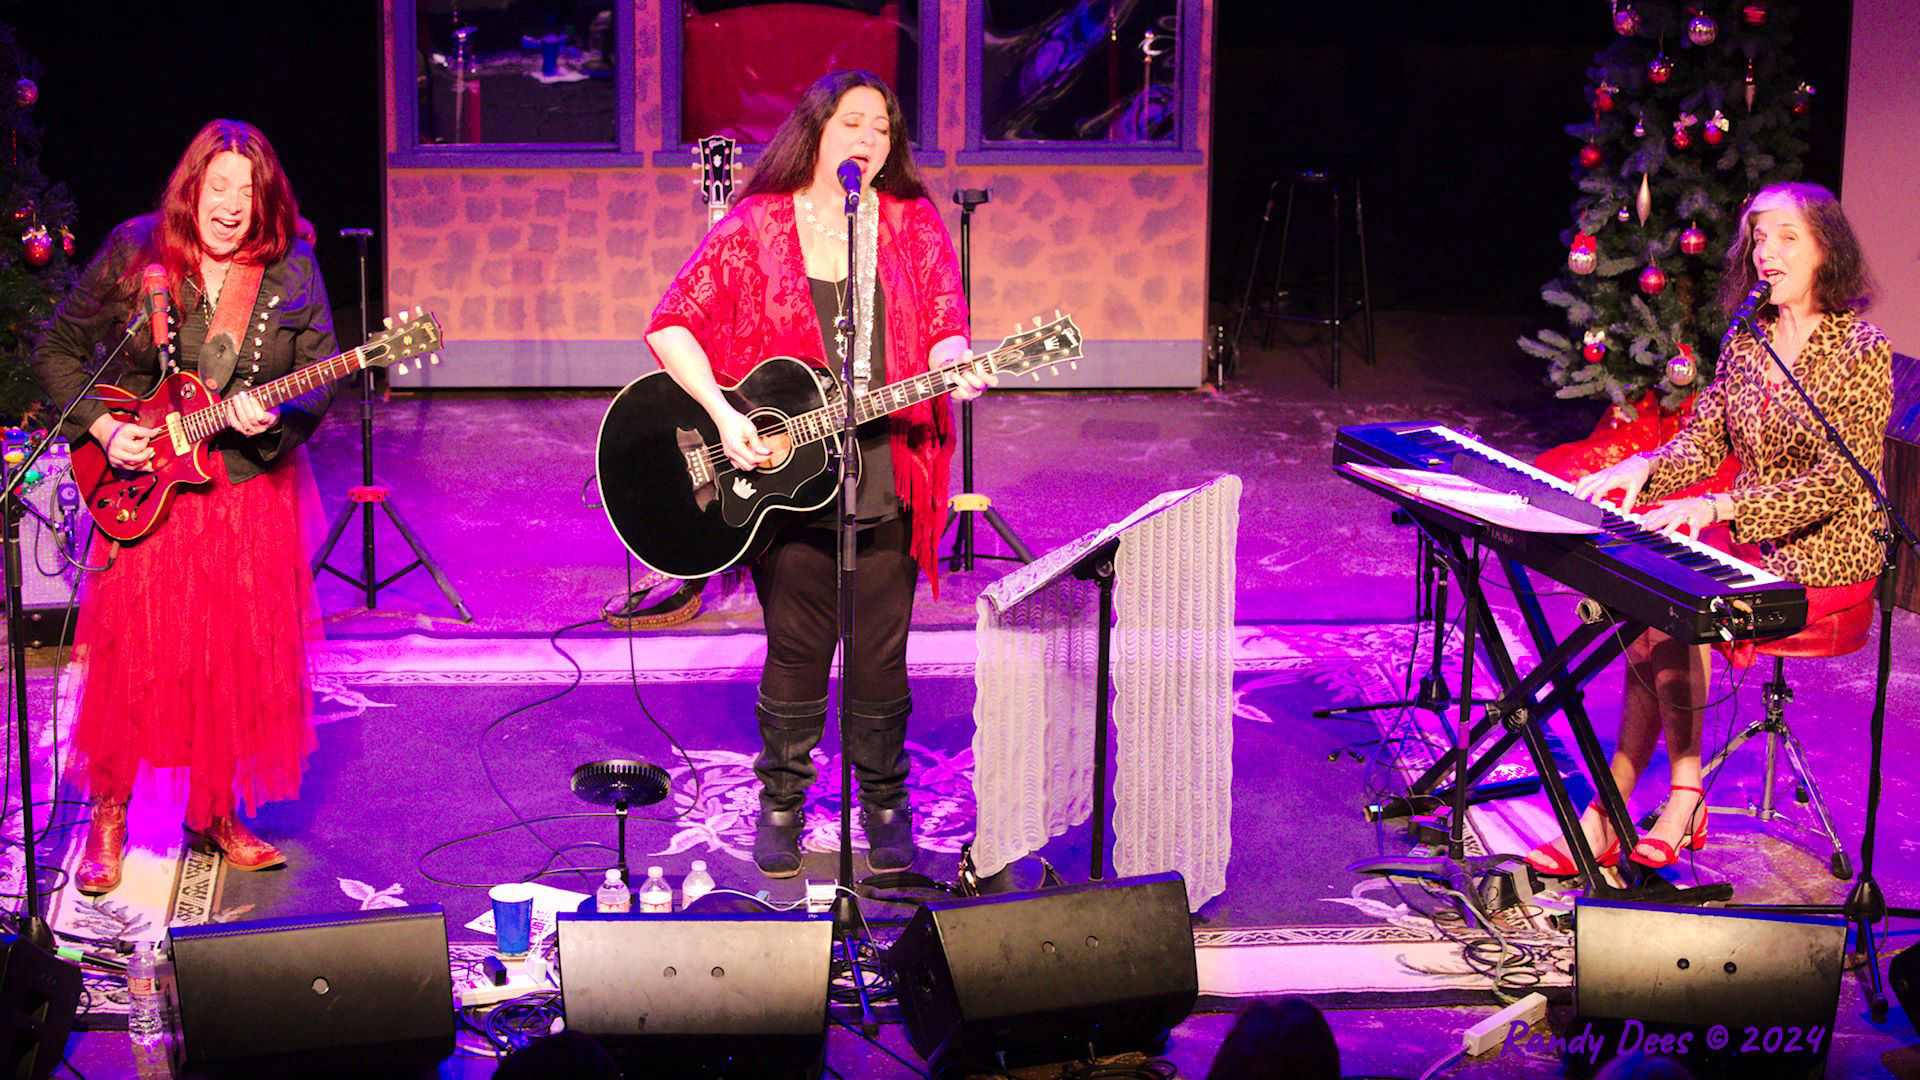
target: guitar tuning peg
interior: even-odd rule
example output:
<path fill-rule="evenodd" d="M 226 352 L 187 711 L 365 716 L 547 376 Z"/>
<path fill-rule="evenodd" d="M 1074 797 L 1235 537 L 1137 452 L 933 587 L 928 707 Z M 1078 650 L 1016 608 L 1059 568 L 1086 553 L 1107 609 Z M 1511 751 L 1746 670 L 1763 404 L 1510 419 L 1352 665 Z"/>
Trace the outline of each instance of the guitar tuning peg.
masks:
<path fill-rule="evenodd" d="M 403 376 L 409 374 L 407 365 L 403 362 L 396 366 L 396 374 Z"/>
<path fill-rule="evenodd" d="M 412 314 L 408 309 L 402 308 L 398 314 L 400 321 L 405 322 L 411 320 Z"/>
<path fill-rule="evenodd" d="M 437 353 L 433 353 L 429 354 L 429 364 L 437 365 L 440 363 L 440 359 Z"/>
<path fill-rule="evenodd" d="M 385 329 L 390 330 L 393 328 L 394 321 L 392 317 L 383 317 L 383 324 Z"/>
<path fill-rule="evenodd" d="M 416 305 L 414 312 L 414 317 L 417 318 L 424 314 L 424 307 L 421 305 Z"/>
<path fill-rule="evenodd" d="M 1077 370 L 1077 361 L 1069 361 L 1069 370 Z"/>
<path fill-rule="evenodd" d="M 1036 370 L 1037 371 L 1032 372 L 1032 378 L 1036 383 L 1041 381 L 1041 377 L 1040 372 Z"/>
<path fill-rule="evenodd" d="M 1056 321 L 1063 317 L 1061 312 L 1058 308 L 1054 309 L 1053 317 Z"/>

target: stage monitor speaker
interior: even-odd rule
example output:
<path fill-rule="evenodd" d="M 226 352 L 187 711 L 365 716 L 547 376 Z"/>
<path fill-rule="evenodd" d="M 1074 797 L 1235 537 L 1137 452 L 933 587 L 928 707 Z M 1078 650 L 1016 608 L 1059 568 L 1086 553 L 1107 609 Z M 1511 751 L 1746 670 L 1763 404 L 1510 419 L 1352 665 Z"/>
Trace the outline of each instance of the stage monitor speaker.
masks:
<path fill-rule="evenodd" d="M 599 1039 L 636 1076 L 819 1077 L 824 1058 L 833 928 L 831 920 L 778 915 L 637 917 L 629 915 L 561 913 L 557 925 L 560 973 L 567 1028 Z"/>
<path fill-rule="evenodd" d="M 31 648 L 71 642 L 74 628 L 76 590 L 82 573 L 76 564 L 84 562 L 94 525 L 80 504 L 78 489 L 72 480 L 68 444 L 58 439 L 35 467 L 36 477 L 25 481 L 19 536 L 22 567 L 22 638 Z M 26 439 L 7 436 L 4 441 L 6 451 L 26 450 Z"/>
<path fill-rule="evenodd" d="M 79 968 L 53 957 L 27 940 L 0 933 L 0 1076 L 12 1080 L 38 1080 L 50 1076 L 63 1059 L 82 990 L 82 976 Z"/>
<path fill-rule="evenodd" d="M 1889 964 L 1888 984 L 1906 1015 L 1910 1026 L 1920 1030 L 1920 946 L 1913 946 L 1896 955 Z"/>
<path fill-rule="evenodd" d="M 170 934 L 187 1070 L 213 1076 L 307 1073 L 403 1075 L 434 1068 L 454 1051 L 455 1021 L 445 919 L 439 905 L 172 928 Z"/>
<path fill-rule="evenodd" d="M 938 1076 L 954 1064 L 999 1069 L 1023 1064 L 1084 1060 L 1089 1056 L 1160 1048 L 1168 1031 L 1191 1013 L 1197 998 L 1197 970 L 1185 885 L 1178 874 L 1163 874 L 1023 893 L 928 903 L 916 913 L 890 953 L 896 993 L 911 1044 Z"/>
<path fill-rule="evenodd" d="M 1671 1057 L 1690 1066 L 1697 1077 L 1822 1077 L 1837 1009 L 1847 925 L 1837 917 L 1581 900 L 1575 914 L 1575 1016 L 1566 1056 L 1570 1075 L 1584 1076 L 1607 1060 L 1638 1051 Z"/>

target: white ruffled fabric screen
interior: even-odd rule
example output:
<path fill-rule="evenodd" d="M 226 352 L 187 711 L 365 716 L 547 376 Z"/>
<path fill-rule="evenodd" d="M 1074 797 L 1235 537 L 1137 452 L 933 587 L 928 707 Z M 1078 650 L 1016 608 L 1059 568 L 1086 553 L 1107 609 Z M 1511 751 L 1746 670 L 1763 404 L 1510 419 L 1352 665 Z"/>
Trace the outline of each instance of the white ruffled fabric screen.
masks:
<path fill-rule="evenodd" d="M 1114 684 L 1113 861 L 1122 876 L 1178 870 L 1184 876 L 1191 911 L 1225 890 L 1224 872 L 1230 854 L 1232 657 L 1239 478 L 1228 474 L 1194 490 L 1164 494 L 1116 526 L 1089 533 L 989 587 L 978 599 L 974 760 L 979 825 L 971 853 L 980 874 L 992 874 L 1091 817 L 1098 606 L 1098 587 L 1065 574 L 1083 555 L 1118 534 L 1112 662 Z"/>

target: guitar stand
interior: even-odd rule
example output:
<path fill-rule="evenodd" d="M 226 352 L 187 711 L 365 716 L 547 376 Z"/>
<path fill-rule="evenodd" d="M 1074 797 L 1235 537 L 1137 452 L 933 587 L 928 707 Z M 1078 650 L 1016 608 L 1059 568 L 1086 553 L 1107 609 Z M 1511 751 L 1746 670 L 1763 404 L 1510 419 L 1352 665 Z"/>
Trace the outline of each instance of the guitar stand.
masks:
<path fill-rule="evenodd" d="M 1543 724 L 1556 713 L 1564 712 L 1599 801 L 1626 851 L 1637 841 L 1637 832 L 1585 709 L 1581 687 L 1620 657 L 1629 643 L 1647 630 L 1645 624 L 1602 617 L 1584 622 L 1564 638 L 1556 641 L 1526 569 L 1516 559 L 1499 559 L 1540 659 L 1524 676 L 1517 668 L 1481 586 L 1478 561 L 1467 550 L 1465 536 L 1479 536 L 1485 523 L 1424 502 L 1351 473 L 1347 476 L 1407 509 L 1463 589 L 1466 630 L 1462 697 L 1470 697 L 1478 645 L 1492 670 L 1499 694 L 1479 720 L 1411 785 L 1411 796 L 1435 797 L 1441 779 L 1452 774 L 1453 848 L 1459 849 L 1465 809 L 1462 793 L 1490 771 L 1516 742 L 1523 742 L 1567 842 L 1587 897 L 1695 905 L 1730 899 L 1732 887 L 1721 882 L 1683 889 L 1653 870 L 1627 862 L 1620 867 L 1628 884 L 1615 886 L 1603 875 L 1579 822 L 1580 815 L 1561 777 Z M 1475 757 L 1475 748 L 1498 727 L 1506 730 Z M 1464 852 L 1450 849 L 1451 857 L 1460 859 Z"/>
<path fill-rule="evenodd" d="M 377 608 L 378 592 L 417 568 L 424 568 L 465 623 L 474 619 L 454 588 L 391 501 L 389 488 L 374 484 L 372 462 L 374 378 L 371 368 L 360 371 L 362 484 L 349 489 L 349 500 L 332 521 L 327 538 L 312 560 L 311 571 L 316 577 L 324 569 L 363 592 L 366 609 Z M 414 561 L 383 579 L 377 579 L 374 505 L 380 507 L 414 554 Z M 356 513 L 363 513 L 361 575 L 357 578 L 327 563 L 327 559 Z M 373 231 L 369 229 L 341 229 L 340 236 L 353 238 L 358 246 L 362 342 L 368 339 L 367 242 Z"/>
<path fill-rule="evenodd" d="M 971 571 L 976 558 L 1032 563 L 1034 555 L 992 505 L 989 497 L 974 491 L 973 457 L 972 400 L 960 402 L 962 492 L 949 498 L 950 523 L 955 529 L 955 543 L 948 559 L 949 570 Z M 963 294 L 971 307 L 970 278 L 970 230 L 973 211 L 990 198 L 988 189 L 961 189 L 954 193 L 953 200 L 961 209 L 958 249 Z M 982 517 L 1014 554 L 1010 556 L 981 554 L 976 551 L 973 514 Z"/>

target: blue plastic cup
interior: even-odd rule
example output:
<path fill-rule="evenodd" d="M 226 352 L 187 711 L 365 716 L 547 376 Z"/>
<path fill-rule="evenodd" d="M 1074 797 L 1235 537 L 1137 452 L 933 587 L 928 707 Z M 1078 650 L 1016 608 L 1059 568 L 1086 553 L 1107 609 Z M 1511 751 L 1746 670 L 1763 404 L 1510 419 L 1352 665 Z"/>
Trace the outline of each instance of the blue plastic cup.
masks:
<path fill-rule="evenodd" d="M 534 891 L 529 883 L 509 883 L 493 887 L 489 893 L 494 918 L 496 938 L 496 953 L 503 958 L 525 957 L 529 953 Z"/>

